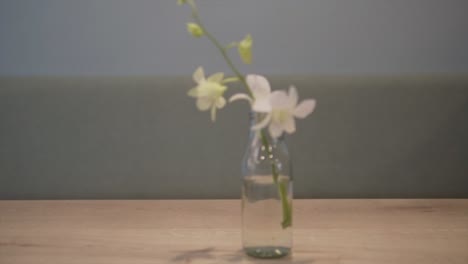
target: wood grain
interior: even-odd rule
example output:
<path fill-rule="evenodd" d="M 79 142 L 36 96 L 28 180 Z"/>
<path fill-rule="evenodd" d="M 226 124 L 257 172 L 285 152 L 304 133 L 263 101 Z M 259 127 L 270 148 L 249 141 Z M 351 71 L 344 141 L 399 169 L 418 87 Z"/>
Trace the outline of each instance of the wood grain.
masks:
<path fill-rule="evenodd" d="M 158 263 L 311 263 L 410 263 L 414 264 L 449 263 L 468 264 L 468 200 L 441 199 L 437 200 L 294 200 L 294 248 L 292 257 L 277 261 L 264 261 L 247 258 L 240 250 L 240 201 L 232 200 L 84 201 L 0 201 L 0 264 L 103 263 L 121 264 Z"/>

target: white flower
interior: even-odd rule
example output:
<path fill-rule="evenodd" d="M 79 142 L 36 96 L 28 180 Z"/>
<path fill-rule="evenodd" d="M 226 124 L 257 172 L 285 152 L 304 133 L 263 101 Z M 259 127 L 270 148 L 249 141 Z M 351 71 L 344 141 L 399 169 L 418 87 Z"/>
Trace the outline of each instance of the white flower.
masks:
<path fill-rule="evenodd" d="M 290 86 L 288 95 L 285 91 L 276 91 L 272 92 L 269 83 L 265 77 L 257 75 L 249 75 L 246 80 L 252 92 L 254 99 L 245 94 L 237 94 L 230 98 L 230 102 L 240 99 L 246 99 L 251 103 L 253 111 L 261 113 L 267 113 L 266 117 L 261 121 L 251 128 L 257 130 L 264 128 L 268 126 L 269 133 L 274 138 L 278 138 L 284 131 L 289 134 L 294 133 L 296 129 L 295 124 L 295 118 L 304 118 L 313 112 L 316 105 L 316 101 L 312 99 L 304 100 L 298 106 L 298 95 L 295 86 Z"/>
<path fill-rule="evenodd" d="M 194 89 L 189 90 L 188 95 L 197 99 L 196 103 L 197 107 L 200 111 L 204 111 L 211 110 L 211 118 L 214 122 L 216 118 L 216 109 L 220 109 L 224 107 L 226 103 L 226 101 L 223 95 L 227 88 L 224 84 L 223 77 L 224 79 L 224 74 L 220 72 L 214 74 L 207 78 L 205 78 L 203 68 L 199 66 L 193 75 L 193 80 L 198 84 Z"/>
<path fill-rule="evenodd" d="M 302 101 L 298 106 L 298 95 L 295 86 L 290 86 L 288 95 L 285 91 L 275 91 L 270 94 L 270 101 L 272 110 L 263 121 L 255 126 L 254 129 L 261 129 L 265 127 L 269 124 L 268 128 L 271 136 L 274 138 L 278 138 L 284 131 L 289 134 L 294 133 L 296 129 L 295 122 L 295 118 L 303 119 L 313 112 L 317 102 L 313 99 L 309 99 Z"/>

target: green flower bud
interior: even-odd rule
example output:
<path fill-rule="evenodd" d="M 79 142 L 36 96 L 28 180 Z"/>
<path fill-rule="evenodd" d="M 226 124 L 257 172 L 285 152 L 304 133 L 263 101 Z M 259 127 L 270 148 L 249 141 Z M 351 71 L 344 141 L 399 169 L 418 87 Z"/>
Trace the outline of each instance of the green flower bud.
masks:
<path fill-rule="evenodd" d="M 203 30 L 198 24 L 194 23 L 187 23 L 187 31 L 193 36 L 198 38 L 203 36 L 204 35 L 204 31 Z"/>
<path fill-rule="evenodd" d="M 252 44 L 253 44 L 251 35 L 249 33 L 238 45 L 238 52 L 242 60 L 245 64 L 251 64 L 252 60 Z"/>

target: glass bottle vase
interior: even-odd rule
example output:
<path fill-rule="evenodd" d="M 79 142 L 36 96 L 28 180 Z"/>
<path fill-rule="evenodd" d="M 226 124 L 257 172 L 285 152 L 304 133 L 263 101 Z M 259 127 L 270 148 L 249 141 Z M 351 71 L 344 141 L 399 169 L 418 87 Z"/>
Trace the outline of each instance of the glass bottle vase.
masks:
<path fill-rule="evenodd" d="M 267 128 L 258 131 L 250 130 L 249 141 L 242 163 L 242 240 L 243 248 L 247 255 L 259 258 L 279 258 L 290 254 L 292 245 L 292 170 L 288 148 L 283 135 L 278 138 L 271 138 Z M 263 118 L 258 114 L 251 114 L 251 124 L 258 124 L 258 119 Z"/>

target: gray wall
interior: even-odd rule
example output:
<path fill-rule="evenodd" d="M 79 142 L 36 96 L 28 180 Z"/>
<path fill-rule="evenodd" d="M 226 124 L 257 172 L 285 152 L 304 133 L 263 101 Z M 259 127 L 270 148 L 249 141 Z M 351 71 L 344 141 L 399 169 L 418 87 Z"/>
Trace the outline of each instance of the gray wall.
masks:
<path fill-rule="evenodd" d="M 206 39 L 194 40 L 184 31 L 190 10 L 176 5 L 176 0 L 0 0 L 0 135 L 0 198 L 239 198 L 239 164 L 247 137 L 246 105 L 236 105 L 223 110 L 217 124 L 212 126 L 207 115 L 198 112 L 185 92 L 192 84 L 187 76 L 200 64 L 210 72 L 227 69 Z M 203 17 L 213 33 L 226 42 L 240 39 L 248 32 L 255 38 L 254 65 L 242 67 L 243 72 L 265 73 L 274 80 L 275 89 L 295 83 L 303 96 L 318 98 L 319 105 L 314 116 L 298 124 L 298 133 L 289 139 L 295 166 L 296 193 L 298 197 L 468 197 L 468 46 L 468 0 L 198 0 Z M 82 77 L 27 77 L 33 75 Z M 123 75 L 131 77 L 101 77 L 104 75 Z M 135 75 L 167 76 L 163 77 L 135 77 Z M 166 75 L 185 76 L 171 78 Z"/>
<path fill-rule="evenodd" d="M 217 122 L 212 125 L 207 112 L 197 112 L 193 99 L 186 96 L 186 92 L 193 84 L 189 78 L 140 78 L 136 77 L 98 78 L 0 78 L 0 198 L 240 198 L 240 161 L 246 146 L 248 126 L 246 104 L 242 103 L 233 104 L 219 112 Z M 297 122 L 298 132 L 289 140 L 294 166 L 294 178 L 296 197 L 468 197 L 468 76 L 448 77 L 300 77 L 286 76 L 272 78 L 274 87 L 285 87 L 292 82 L 297 86 L 302 98 L 313 97 L 318 100 L 317 110 L 311 117 Z M 238 89 L 232 88 L 228 93 L 234 93 Z"/>
<path fill-rule="evenodd" d="M 269 74 L 300 74 L 383 73 L 468 72 L 468 1 L 464 0 L 234 0 L 198 0 L 202 14 L 213 32 L 227 43 L 242 38 L 246 32 L 252 33 L 255 40 L 255 64 L 251 67 L 244 67 L 245 71 Z M 0 0 L 0 75 L 132 75 L 136 74 L 185 75 L 194 70 L 196 66 L 203 65 L 211 71 L 225 69 L 223 63 L 206 40 L 193 40 L 185 33 L 185 23 L 190 16 L 187 8 L 178 7 L 175 0 Z"/>

